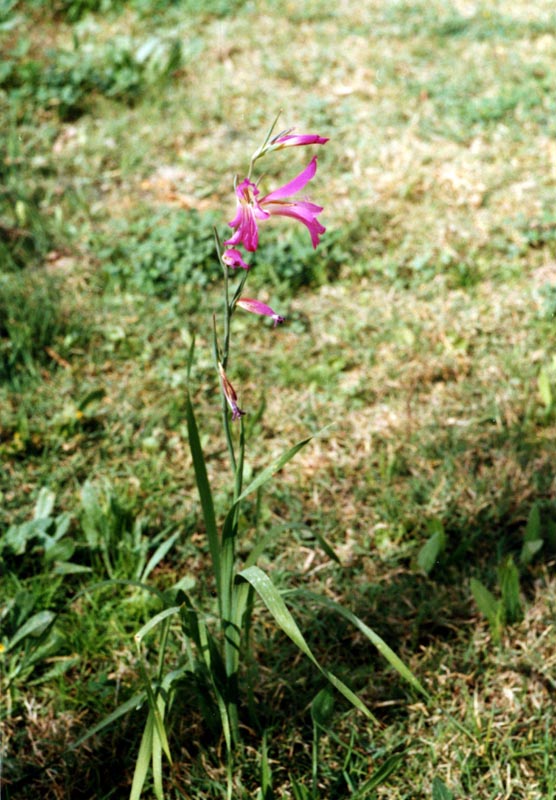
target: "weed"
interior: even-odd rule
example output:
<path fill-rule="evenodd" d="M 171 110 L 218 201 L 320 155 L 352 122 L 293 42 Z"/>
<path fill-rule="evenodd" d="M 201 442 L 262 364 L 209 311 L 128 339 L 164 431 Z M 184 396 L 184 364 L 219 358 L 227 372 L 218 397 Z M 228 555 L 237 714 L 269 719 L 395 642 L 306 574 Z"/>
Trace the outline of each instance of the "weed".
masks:
<path fill-rule="evenodd" d="M 34 266 L 43 260 L 53 243 L 52 226 L 41 210 L 41 192 L 36 185 L 36 181 L 21 180 L 20 169 L 24 161 L 12 115 L 5 129 L 0 129 L 0 148 L 3 154 L 0 164 L 0 258 L 2 265 L 2 271 L 15 271 L 29 265 Z"/>
<path fill-rule="evenodd" d="M 5 62 L 0 82 L 0 89 L 4 89 L 12 103 L 21 107 L 32 105 L 56 111 L 62 120 L 76 119 L 88 109 L 95 96 L 103 95 L 108 98 L 129 104 L 135 103 L 148 89 L 171 76 L 181 65 L 181 46 L 176 39 L 154 36 L 138 43 L 124 37 L 110 41 L 102 50 L 93 43 L 82 43 L 75 37 L 73 50 L 61 50 L 50 52 L 46 63 L 35 59 L 13 58 Z"/>
<path fill-rule="evenodd" d="M 75 345 L 85 343 L 90 333 L 87 320 L 81 309 L 62 306 L 61 280 L 42 271 L 26 270 L 22 273 L 7 273 L 0 276 L 0 379 L 9 381 L 16 385 L 27 376 L 38 376 L 41 367 L 48 365 L 53 366 L 64 362 L 64 355 Z"/>
<path fill-rule="evenodd" d="M 115 232 L 111 232 L 107 241 L 98 245 L 96 254 L 102 264 L 108 287 L 115 286 L 120 288 L 168 298 L 176 293 L 183 286 L 203 287 L 219 278 L 222 272 L 213 259 L 214 241 L 213 226 L 217 219 L 209 214 L 201 215 L 195 211 L 180 212 L 161 214 L 153 219 L 140 221 L 126 230 L 116 233 L 117 244 L 111 244 Z"/>

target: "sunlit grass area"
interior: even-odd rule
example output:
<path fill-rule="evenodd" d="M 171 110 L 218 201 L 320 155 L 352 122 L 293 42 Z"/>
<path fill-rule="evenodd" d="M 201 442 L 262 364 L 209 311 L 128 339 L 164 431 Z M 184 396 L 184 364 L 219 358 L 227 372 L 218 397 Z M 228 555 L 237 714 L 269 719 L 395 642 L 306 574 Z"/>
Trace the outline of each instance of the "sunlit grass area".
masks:
<path fill-rule="evenodd" d="M 404 2 L 85 0 L 0 0 L 0 571 L 0 638 L 3 796 L 7 798 L 128 798 L 146 711 L 136 706 L 78 746 L 80 738 L 138 692 L 142 674 L 133 635 L 159 610 L 157 596 L 177 583 L 210 610 L 209 556 L 188 441 L 186 410 L 188 354 L 196 342 L 189 381 L 218 516 L 224 516 L 229 500 L 226 448 L 220 430 L 220 396 L 212 358 L 212 315 L 221 311 L 221 270 L 214 254 L 214 225 L 224 237 L 235 209 L 234 186 L 279 110 L 279 125 L 327 136 L 309 195 L 323 206 L 327 232 L 316 251 L 303 227 L 272 219 L 251 265 L 250 290 L 288 318 L 280 329 L 248 315 L 237 320 L 233 370 L 246 420 L 248 480 L 295 442 L 313 434 L 313 441 L 244 508 L 245 552 L 264 533 L 259 563 L 274 578 L 318 658 L 357 692 L 380 722 L 371 724 L 336 694 L 322 695 L 326 681 L 256 605 L 244 689 L 242 740 L 235 760 L 234 797 L 534 800 L 556 797 L 554 690 L 555 686 L 556 420 L 556 16 L 552 2 Z M 203 704 L 203 686 L 185 685 L 166 722 L 174 763 L 164 767 L 165 797 L 199 799 L 225 796 L 226 766 L 221 731 Z M 400 656 L 431 696 L 416 695 L 358 631 L 312 603 L 313 591 L 342 603 L 375 630 Z M 308 164 L 307 150 L 292 147 L 265 163 L 264 186 L 273 189 Z M 178 634 L 167 652 L 169 668 L 182 657 L 185 644 Z M 145 657 L 156 665 L 154 638 Z"/>

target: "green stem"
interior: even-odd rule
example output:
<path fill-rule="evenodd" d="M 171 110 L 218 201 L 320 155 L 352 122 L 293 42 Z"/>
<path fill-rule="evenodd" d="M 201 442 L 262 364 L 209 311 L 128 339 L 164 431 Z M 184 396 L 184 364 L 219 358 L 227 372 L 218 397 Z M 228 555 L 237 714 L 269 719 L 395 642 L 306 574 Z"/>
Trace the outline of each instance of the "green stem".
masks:
<path fill-rule="evenodd" d="M 222 418 L 233 477 L 234 511 L 224 523 L 220 544 L 221 550 L 220 566 L 221 622 L 223 637 L 223 652 L 227 683 L 224 699 L 230 732 L 231 747 L 239 741 L 239 723 L 238 704 L 239 700 L 238 679 L 241 639 L 241 626 L 244 604 L 240 600 L 242 596 L 237 590 L 234 584 L 236 560 L 236 543 L 238 527 L 239 507 L 236 502 L 242 491 L 243 481 L 245 442 L 244 420 L 240 419 L 239 446 L 234 446 L 231 422 L 224 393 L 222 393 Z M 216 319 L 213 317 L 214 339 L 214 357 L 217 370 L 219 362 L 225 371 L 230 358 L 231 340 L 231 322 L 235 305 L 247 278 L 247 271 L 241 278 L 230 300 L 229 270 L 222 258 L 222 245 L 215 229 L 215 239 L 218 256 L 223 270 L 224 282 L 222 347 L 220 347 L 216 327 Z M 229 772 L 228 794 L 231 790 L 231 771 Z M 229 757 L 231 765 L 232 755 L 230 751 Z"/>
<path fill-rule="evenodd" d="M 170 619 L 169 617 L 163 622 L 159 652 L 159 660 L 157 674 L 157 682 L 161 684 L 165 663 L 165 654 L 170 627 Z"/>
<path fill-rule="evenodd" d="M 226 800 L 233 800 L 233 760 L 232 753 L 227 753 L 227 785 Z"/>
<path fill-rule="evenodd" d="M 229 295 L 229 276 L 227 266 L 221 261 L 224 271 L 224 341 L 222 353 L 222 365 L 226 370 L 229 355 L 231 332 L 231 324 L 232 309 L 230 308 Z"/>
<path fill-rule="evenodd" d="M 242 492 L 243 484 L 244 461 L 245 447 L 245 430 L 243 420 L 243 418 L 240 418 L 239 456 L 237 462 L 235 474 L 234 497 L 234 501 L 237 501 Z M 239 515 L 239 506 L 238 504 L 237 509 Z"/>
<path fill-rule="evenodd" d="M 231 308 L 229 300 L 229 281 L 228 268 L 222 258 L 222 246 L 216 229 L 214 229 L 214 234 L 217 253 L 223 272 L 224 280 L 224 306 L 223 313 L 224 337 L 222 350 L 219 350 L 215 316 L 213 319 L 213 350 L 216 370 L 218 371 L 218 361 L 222 364 L 223 369 L 226 370 L 229 357 L 230 344 L 231 338 L 231 327 L 230 323 L 233 309 Z M 222 419 L 232 472 L 235 476 L 237 469 L 237 465 L 226 400 L 222 391 Z"/>
<path fill-rule="evenodd" d="M 223 425 L 232 472 L 235 477 L 236 467 L 236 461 L 234 448 L 226 399 L 223 392 L 221 394 L 221 410 Z M 219 361 L 224 366 L 221 353 L 218 344 L 218 339 L 216 329 L 216 320 L 213 315 L 213 355 L 216 371 L 219 372 L 218 367 Z"/>

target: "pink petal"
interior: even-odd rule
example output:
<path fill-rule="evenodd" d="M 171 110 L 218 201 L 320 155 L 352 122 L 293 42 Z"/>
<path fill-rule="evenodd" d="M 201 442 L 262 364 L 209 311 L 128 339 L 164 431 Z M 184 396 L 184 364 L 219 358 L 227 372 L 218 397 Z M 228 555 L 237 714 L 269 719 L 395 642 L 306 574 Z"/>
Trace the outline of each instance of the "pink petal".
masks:
<path fill-rule="evenodd" d="M 267 203 L 276 200 L 282 200 L 295 194 L 301 190 L 315 175 L 317 167 L 317 158 L 315 155 L 308 166 L 295 178 L 290 182 L 265 196 L 260 202 L 261 208 Z"/>
<path fill-rule="evenodd" d="M 250 266 L 244 261 L 242 256 L 239 250 L 232 248 L 228 248 L 222 255 L 222 261 L 233 270 L 239 267 L 248 270 Z"/>
<path fill-rule="evenodd" d="M 259 190 L 257 186 L 248 179 L 244 179 L 241 183 L 236 186 L 235 192 L 239 202 L 249 202 L 259 194 Z"/>
<path fill-rule="evenodd" d="M 246 250 L 250 252 L 256 251 L 258 244 L 258 227 L 251 208 L 240 206 L 235 218 L 229 224 L 230 227 L 237 228 L 232 237 L 224 242 L 225 245 L 230 245 L 243 244 Z"/>
<path fill-rule="evenodd" d="M 324 144 L 330 139 L 321 137 L 315 134 L 284 134 L 271 141 L 273 149 L 282 149 L 291 146 L 298 146 L 314 144 Z"/>
<path fill-rule="evenodd" d="M 227 245 L 243 244 L 247 251 L 254 252 L 258 246 L 258 230 L 256 218 L 264 219 L 270 216 L 260 206 L 256 198 L 259 193 L 257 186 L 246 178 L 236 188 L 237 206 L 236 215 L 229 224 L 235 231 L 232 237 L 223 243 Z"/>
<path fill-rule="evenodd" d="M 274 322 L 274 328 L 279 323 L 284 322 L 284 317 L 278 314 L 270 307 L 264 303 L 258 300 L 249 298 L 240 298 L 236 303 L 236 305 L 252 313 L 268 316 L 272 318 Z"/>
<path fill-rule="evenodd" d="M 319 236 L 325 232 L 326 228 L 318 221 L 317 216 L 324 208 L 307 201 L 298 201 L 289 203 L 285 202 L 279 203 L 270 203 L 267 207 L 270 212 L 273 216 L 284 216 L 296 219 L 304 224 L 310 232 L 313 248 L 316 248 L 320 240 Z"/>

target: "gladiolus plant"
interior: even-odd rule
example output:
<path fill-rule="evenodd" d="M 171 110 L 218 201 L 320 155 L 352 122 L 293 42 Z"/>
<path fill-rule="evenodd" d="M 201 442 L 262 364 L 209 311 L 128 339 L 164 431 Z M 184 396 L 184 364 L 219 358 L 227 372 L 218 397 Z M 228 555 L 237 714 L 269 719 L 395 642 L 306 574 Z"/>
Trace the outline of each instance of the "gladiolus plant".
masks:
<path fill-rule="evenodd" d="M 146 700 L 148 713 L 132 786 L 131 800 L 139 799 L 150 767 L 156 799 L 163 799 L 162 754 L 172 761 L 164 723 L 180 686 L 188 681 L 204 695 L 202 704 L 213 721 L 215 713 L 219 718 L 227 756 L 227 799 L 234 796 L 233 754 L 240 738 L 242 683 L 242 663 L 248 651 L 252 612 L 258 598 L 282 630 L 325 677 L 367 720 L 375 720 L 371 712 L 352 690 L 317 660 L 271 577 L 256 564 L 264 545 L 257 541 L 247 556 L 242 538 L 240 510 L 244 499 L 256 492 L 302 448 L 310 442 L 311 436 L 296 444 L 244 485 L 245 436 L 244 415 L 251 409 L 233 375 L 232 334 L 234 315 L 247 312 L 273 320 L 275 330 L 272 335 L 280 335 L 278 325 L 286 320 L 264 301 L 244 296 L 244 289 L 251 270 L 240 248 L 254 255 L 264 230 L 274 216 L 288 217 L 305 225 L 315 249 L 326 230 L 318 218 L 324 208 L 298 195 L 316 175 L 318 159 L 314 155 L 300 174 L 262 197 L 257 180 L 253 180 L 253 170 L 259 159 L 286 148 L 322 146 L 329 140 L 317 134 L 294 134 L 291 129 L 272 137 L 276 119 L 261 146 L 252 155 L 245 178 L 235 185 L 236 212 L 229 224 L 233 234 L 226 240 L 215 231 L 216 252 L 222 268 L 223 280 L 221 329 L 213 318 L 213 347 L 216 385 L 220 386 L 222 423 L 230 470 L 230 506 L 223 520 L 218 522 L 191 396 L 188 391 L 186 405 L 188 437 L 210 555 L 215 608 L 201 608 L 179 584 L 173 593 L 159 594 L 163 607 L 135 636 L 144 677 L 144 690 L 110 716 L 110 721 Z M 373 643 L 394 668 L 419 691 L 425 692 L 415 677 L 375 632 L 347 609 L 325 598 L 311 597 L 312 602 L 318 602 L 348 620 Z M 171 623 L 177 619 L 186 644 L 183 660 L 167 673 L 165 654 Z M 160 631 L 158 669 L 153 677 L 145 661 L 142 641 L 156 629 Z M 193 344 L 189 356 L 188 375 L 194 355 Z M 242 564 L 237 557 L 240 541 L 242 546 Z"/>

